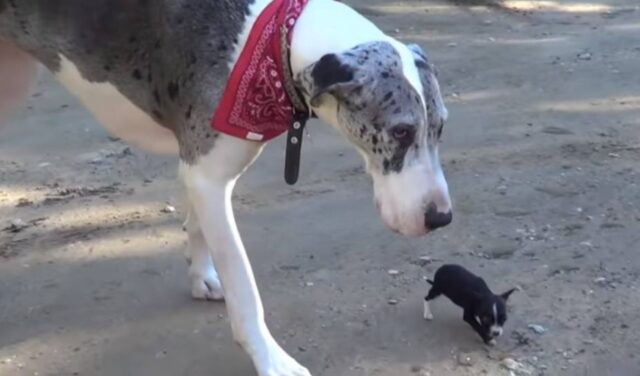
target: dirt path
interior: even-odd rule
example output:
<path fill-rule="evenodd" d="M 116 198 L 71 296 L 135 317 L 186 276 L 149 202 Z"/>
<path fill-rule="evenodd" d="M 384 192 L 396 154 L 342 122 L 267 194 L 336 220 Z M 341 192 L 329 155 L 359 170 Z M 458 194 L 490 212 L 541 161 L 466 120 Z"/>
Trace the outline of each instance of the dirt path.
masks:
<path fill-rule="evenodd" d="M 276 141 L 238 187 L 236 200 L 238 218 L 265 300 L 269 322 L 278 339 L 316 375 L 510 375 L 501 364 L 504 357 L 514 358 L 534 375 L 640 376 L 640 257 L 638 253 L 640 218 L 640 10 L 635 0 L 509 1 L 510 11 L 496 7 L 462 7 L 441 1 L 351 1 L 391 34 L 422 44 L 438 67 L 452 117 L 445 131 L 442 151 L 456 209 L 454 224 L 426 239 L 406 240 L 385 229 L 372 205 L 370 184 L 355 153 L 326 126 L 314 123 L 299 185 L 291 189 L 282 182 L 282 144 Z M 185 240 L 180 225 L 182 214 L 174 159 L 149 156 L 108 137 L 76 102 L 44 76 L 27 108 L 0 135 L 0 375 L 234 376 L 254 374 L 247 358 L 232 344 L 224 305 L 192 302 L 182 252 Z M 443 299 L 434 305 L 435 322 L 421 320 L 421 300 L 427 289 L 422 279 L 444 262 L 458 262 L 483 275 L 497 291 L 519 285 L 524 290 L 514 295 L 506 336 L 488 353 L 461 320 L 461 312 Z M 537 335 L 527 326 L 540 324 L 547 332 Z"/>

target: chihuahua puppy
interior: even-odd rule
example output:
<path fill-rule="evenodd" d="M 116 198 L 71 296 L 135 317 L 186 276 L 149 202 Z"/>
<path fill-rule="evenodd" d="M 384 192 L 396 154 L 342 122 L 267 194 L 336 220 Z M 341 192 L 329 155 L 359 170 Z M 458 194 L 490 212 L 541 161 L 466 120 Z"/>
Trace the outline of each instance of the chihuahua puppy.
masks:
<path fill-rule="evenodd" d="M 430 309 L 429 302 L 442 294 L 464 310 L 463 318 L 481 337 L 485 344 L 494 345 L 495 339 L 503 333 L 503 326 L 507 319 L 506 303 L 510 296 L 517 288 L 512 289 L 500 295 L 495 295 L 489 288 L 483 279 L 475 275 L 460 265 L 444 265 L 436 271 L 433 281 L 427 280 L 432 286 L 424 301 L 424 320 L 432 320 L 433 316 Z"/>

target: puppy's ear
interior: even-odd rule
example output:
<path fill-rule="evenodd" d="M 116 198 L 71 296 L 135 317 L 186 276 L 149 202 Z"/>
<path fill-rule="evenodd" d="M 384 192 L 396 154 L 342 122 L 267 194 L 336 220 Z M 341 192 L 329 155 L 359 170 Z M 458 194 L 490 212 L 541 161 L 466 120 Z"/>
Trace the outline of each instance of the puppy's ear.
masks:
<path fill-rule="evenodd" d="M 362 85 L 361 80 L 356 77 L 356 69 L 338 54 L 326 54 L 320 60 L 304 69 L 296 78 L 296 85 L 303 90 L 310 99 L 309 103 L 312 107 L 316 107 L 320 106 L 324 95 L 330 95 L 338 99 L 346 98 L 348 93 L 355 90 L 362 90 Z"/>
<path fill-rule="evenodd" d="M 509 290 L 500 295 L 505 301 L 507 301 L 512 293 L 519 290 L 519 288 L 513 288 Z"/>

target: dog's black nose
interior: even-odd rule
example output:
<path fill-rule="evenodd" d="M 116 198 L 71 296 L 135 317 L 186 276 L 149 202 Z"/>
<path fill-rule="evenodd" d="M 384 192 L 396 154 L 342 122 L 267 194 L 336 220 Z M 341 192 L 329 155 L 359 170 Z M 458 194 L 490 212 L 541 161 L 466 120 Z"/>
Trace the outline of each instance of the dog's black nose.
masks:
<path fill-rule="evenodd" d="M 427 211 L 425 214 L 425 224 L 426 228 L 430 230 L 434 230 L 438 228 L 443 227 L 451 223 L 452 219 L 452 210 L 444 213 L 438 211 L 436 206 L 433 202 L 427 206 Z"/>

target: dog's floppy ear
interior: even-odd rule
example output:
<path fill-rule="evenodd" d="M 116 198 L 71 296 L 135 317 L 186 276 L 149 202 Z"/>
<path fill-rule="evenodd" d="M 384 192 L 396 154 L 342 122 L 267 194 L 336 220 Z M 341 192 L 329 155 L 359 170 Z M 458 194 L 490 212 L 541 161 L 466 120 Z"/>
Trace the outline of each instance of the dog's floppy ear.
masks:
<path fill-rule="evenodd" d="M 428 58 L 426 53 L 419 45 L 414 43 L 407 44 L 407 46 L 410 49 L 414 56 L 414 60 L 415 60 L 417 66 L 420 67 L 420 65 L 427 65 L 428 63 Z"/>
<path fill-rule="evenodd" d="M 512 293 L 519 290 L 519 288 L 513 288 L 509 290 L 500 295 L 505 301 L 507 301 Z"/>
<path fill-rule="evenodd" d="M 317 108 L 322 102 L 323 95 L 331 95 L 338 99 L 346 98 L 346 94 L 361 87 L 361 83 L 356 77 L 356 73 L 354 68 L 341 60 L 340 56 L 336 54 L 326 54 L 320 60 L 304 69 L 296 78 L 297 85 L 302 88 L 310 98 L 310 105 Z"/>

